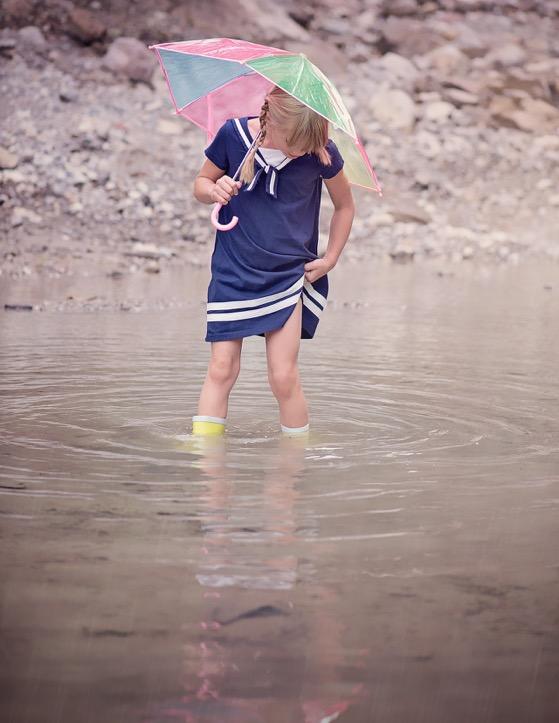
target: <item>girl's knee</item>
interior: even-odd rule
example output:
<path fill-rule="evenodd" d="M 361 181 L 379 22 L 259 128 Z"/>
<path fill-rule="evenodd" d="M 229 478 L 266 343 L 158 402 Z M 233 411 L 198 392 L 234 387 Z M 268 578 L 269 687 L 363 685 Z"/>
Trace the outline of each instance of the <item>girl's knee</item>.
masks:
<path fill-rule="evenodd" d="M 237 358 L 227 356 L 211 359 L 208 370 L 208 375 L 213 383 L 225 386 L 230 385 L 232 386 L 236 380 L 240 371 L 240 360 Z"/>
<path fill-rule="evenodd" d="M 268 374 L 269 382 L 273 392 L 276 397 L 288 397 L 299 387 L 299 373 L 297 365 L 286 365 L 284 366 L 276 366 L 269 369 Z"/>

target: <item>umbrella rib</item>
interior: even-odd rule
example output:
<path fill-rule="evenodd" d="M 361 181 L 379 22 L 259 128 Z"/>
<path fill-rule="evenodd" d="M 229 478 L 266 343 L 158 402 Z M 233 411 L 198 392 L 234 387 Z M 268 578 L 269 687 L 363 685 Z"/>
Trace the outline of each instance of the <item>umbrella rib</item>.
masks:
<path fill-rule="evenodd" d="M 305 61 L 303 55 L 300 53 L 301 60 L 300 67 L 293 89 L 295 91 L 300 81 L 302 73 L 304 69 L 305 65 Z"/>

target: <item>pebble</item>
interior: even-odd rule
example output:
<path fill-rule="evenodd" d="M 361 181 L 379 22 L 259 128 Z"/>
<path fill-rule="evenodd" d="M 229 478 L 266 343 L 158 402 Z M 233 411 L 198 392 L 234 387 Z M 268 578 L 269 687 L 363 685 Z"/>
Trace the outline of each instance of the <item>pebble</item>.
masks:
<path fill-rule="evenodd" d="M 18 156 L 11 152 L 6 148 L 0 147 L 0 169 L 14 169 L 18 166 L 19 162 Z"/>
<path fill-rule="evenodd" d="M 30 304 L 20 304 L 4 303 L 4 309 L 8 311 L 33 311 L 34 307 Z"/>

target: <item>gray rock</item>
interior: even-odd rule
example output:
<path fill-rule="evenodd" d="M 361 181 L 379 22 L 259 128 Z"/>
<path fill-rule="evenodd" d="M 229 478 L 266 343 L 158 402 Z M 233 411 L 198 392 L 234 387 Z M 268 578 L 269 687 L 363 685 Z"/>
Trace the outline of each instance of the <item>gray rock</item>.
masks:
<path fill-rule="evenodd" d="M 516 43 L 508 43 L 490 51 L 485 57 L 485 62 L 496 66 L 505 67 L 515 66 L 524 64 L 527 57 L 527 53 L 521 46 Z"/>
<path fill-rule="evenodd" d="M 33 211 L 32 210 L 17 206 L 13 209 L 11 219 L 11 223 L 12 227 L 16 227 L 22 225 L 27 221 L 34 224 L 38 224 L 42 223 L 42 217 Z"/>
<path fill-rule="evenodd" d="M 506 260 L 508 257 L 510 253 L 510 249 L 506 246 L 502 246 L 497 249 L 497 254 L 501 259 Z"/>
<path fill-rule="evenodd" d="M 3 308 L 7 311 L 33 311 L 35 307 L 31 304 L 11 303 L 5 303 Z"/>
<path fill-rule="evenodd" d="M 416 0 L 383 0 L 381 7 L 384 15 L 391 15 L 401 17 L 415 15 L 417 11 L 417 5 Z"/>
<path fill-rule="evenodd" d="M 421 19 L 408 17 L 400 17 L 390 16 L 383 22 L 377 22 L 377 29 L 382 33 L 382 44 L 387 48 L 407 57 L 420 56 L 447 42 L 438 30 Z"/>
<path fill-rule="evenodd" d="M 431 215 L 414 204 L 410 203 L 398 202 L 400 203 L 390 204 L 388 210 L 389 214 L 393 217 L 396 222 L 428 224 L 431 220 Z"/>
<path fill-rule="evenodd" d="M 393 261 L 400 263 L 406 263 L 414 260 L 415 253 L 415 249 L 409 244 L 398 243 L 396 247 L 390 250 L 389 254 Z"/>
<path fill-rule="evenodd" d="M 415 104 L 412 98 L 408 94 L 401 90 L 395 89 L 384 89 L 375 93 L 369 103 L 369 107 L 373 115 L 381 124 L 393 129 L 399 129 L 409 131 L 412 129 L 415 123 L 417 113 Z"/>
<path fill-rule="evenodd" d="M 431 159 L 436 158 L 442 151 L 442 144 L 435 134 L 425 130 L 421 130 L 414 135 L 415 145 L 420 153 L 425 157 Z"/>
<path fill-rule="evenodd" d="M 453 105 L 444 101 L 437 101 L 425 104 L 422 109 L 422 115 L 425 120 L 432 121 L 436 123 L 444 123 L 449 119 L 454 109 Z"/>
<path fill-rule="evenodd" d="M 68 14 L 67 30 L 71 36 L 85 44 L 90 44 L 102 38 L 106 32 L 106 27 L 103 22 L 87 9 L 81 8 L 73 7 Z"/>
<path fill-rule="evenodd" d="M 493 121 L 498 125 L 535 133 L 550 133 L 556 131 L 559 126 L 559 110 L 552 105 L 544 101 L 531 98 L 522 98 L 519 105 L 511 98 L 499 96 L 492 99 L 489 108 Z"/>
<path fill-rule="evenodd" d="M 460 50 L 452 44 L 447 44 L 434 49 L 423 56 L 425 61 L 427 61 L 430 67 L 445 76 L 450 76 L 457 72 L 465 71 L 469 65 L 469 58 Z"/>
<path fill-rule="evenodd" d="M 16 46 L 16 41 L 12 38 L 0 38 L 0 53 L 5 52 L 12 51 Z"/>
<path fill-rule="evenodd" d="M 169 258 L 174 255 L 176 255 L 174 250 L 169 248 L 148 243 L 136 242 L 131 251 L 124 252 L 123 255 L 156 260 L 162 258 Z"/>
<path fill-rule="evenodd" d="M 102 60 L 102 65 L 118 75 L 124 76 L 133 81 L 141 81 L 149 84 L 157 64 L 157 60 L 144 44 L 135 38 L 129 37 L 121 37 L 114 40 Z"/>
<path fill-rule="evenodd" d="M 79 96 L 76 90 L 70 89 L 66 89 L 59 92 L 59 98 L 62 102 L 66 103 L 77 102 Z"/>
<path fill-rule="evenodd" d="M 404 79 L 412 83 L 415 81 L 418 75 L 419 71 L 412 61 L 402 56 L 392 52 L 388 52 L 382 56 L 381 61 L 382 64 L 390 74 Z"/>
<path fill-rule="evenodd" d="M 444 98 L 457 107 L 476 105 L 480 104 L 480 100 L 478 96 L 474 94 L 458 88 L 446 88 L 444 91 Z"/>
<path fill-rule="evenodd" d="M 19 158 L 14 154 L 6 149 L 0 146 L 0 169 L 13 169 L 17 167 L 19 162 Z"/>
<path fill-rule="evenodd" d="M 33 7 L 34 3 L 33 0 L 5 0 L 2 4 L 2 10 L 9 19 L 15 21 L 23 21 L 32 15 Z"/>
<path fill-rule="evenodd" d="M 35 26 L 27 26 L 20 29 L 18 33 L 20 39 L 23 44 L 39 52 L 45 50 L 48 46 L 43 34 L 39 28 Z"/>
<path fill-rule="evenodd" d="M 333 35 L 346 35 L 350 33 L 351 29 L 351 25 L 347 19 L 335 17 L 326 17 L 313 24 L 317 28 Z"/>
<path fill-rule="evenodd" d="M 472 27 L 466 23 L 455 23 L 454 27 L 457 32 L 455 39 L 456 47 L 471 59 L 485 56 L 490 48 L 489 42 L 477 32 Z"/>

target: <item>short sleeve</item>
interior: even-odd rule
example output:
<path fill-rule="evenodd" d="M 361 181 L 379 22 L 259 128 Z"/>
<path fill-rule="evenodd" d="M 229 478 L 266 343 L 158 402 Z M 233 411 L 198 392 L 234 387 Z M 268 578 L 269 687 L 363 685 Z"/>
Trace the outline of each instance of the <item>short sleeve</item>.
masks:
<path fill-rule="evenodd" d="M 210 144 L 205 148 L 204 152 L 207 158 L 228 174 L 229 168 L 229 164 L 227 147 L 228 127 L 228 121 L 225 121 L 219 129 Z"/>
<path fill-rule="evenodd" d="M 337 147 L 337 146 L 333 140 L 329 138 L 325 147 L 329 151 L 331 158 L 331 165 L 327 165 L 319 162 L 320 170 L 320 174 L 324 179 L 329 179 L 335 176 L 344 166 L 344 160 Z"/>

